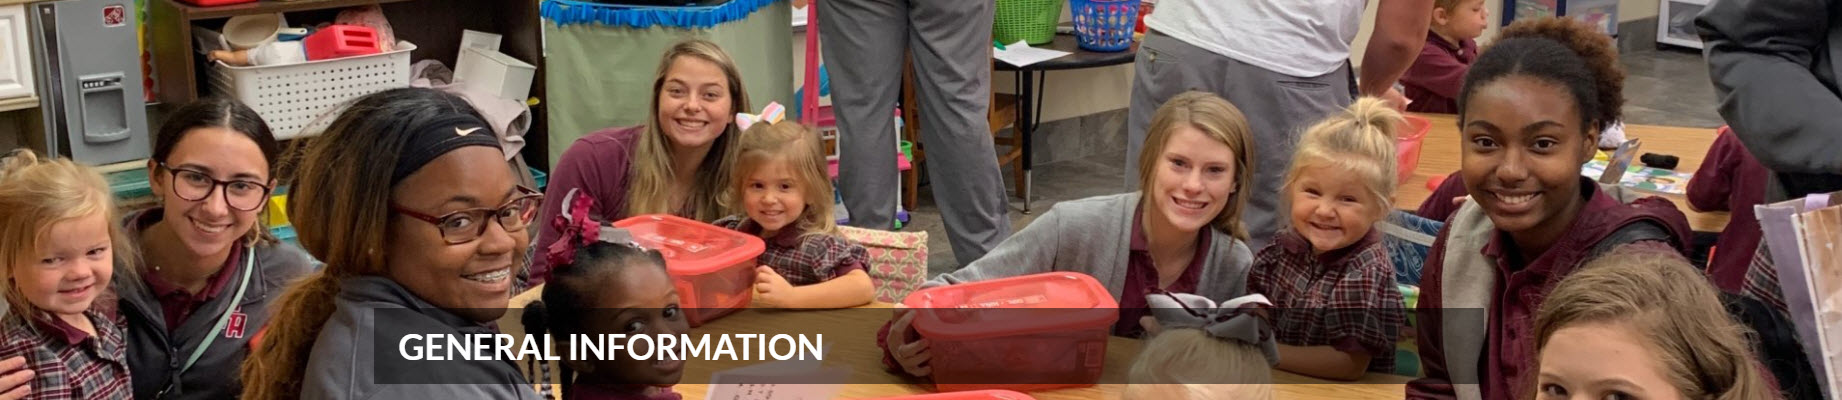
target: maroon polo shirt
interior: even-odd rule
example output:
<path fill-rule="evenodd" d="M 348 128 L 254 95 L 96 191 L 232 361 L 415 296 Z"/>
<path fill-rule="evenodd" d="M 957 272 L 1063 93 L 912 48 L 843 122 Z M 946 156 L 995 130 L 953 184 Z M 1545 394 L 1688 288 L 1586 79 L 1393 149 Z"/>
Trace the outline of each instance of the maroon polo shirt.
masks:
<path fill-rule="evenodd" d="M 1135 211 L 1126 276 L 1119 301 L 1119 317 L 1113 329 L 1113 336 L 1138 337 L 1145 333 L 1139 319 L 1149 314 L 1149 304 L 1146 296 L 1164 291 L 1176 293 L 1195 293 L 1210 249 L 1209 232 L 1207 227 L 1197 233 L 1195 251 L 1191 261 L 1178 278 L 1168 286 L 1160 288 L 1158 272 L 1149 251 L 1147 238 L 1141 223 L 1143 211 Z"/>

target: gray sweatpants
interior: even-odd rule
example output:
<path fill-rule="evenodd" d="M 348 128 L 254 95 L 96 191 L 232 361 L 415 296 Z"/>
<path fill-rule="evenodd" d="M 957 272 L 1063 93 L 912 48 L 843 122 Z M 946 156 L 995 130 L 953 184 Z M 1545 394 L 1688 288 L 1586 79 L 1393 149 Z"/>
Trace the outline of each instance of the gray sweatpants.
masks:
<path fill-rule="evenodd" d="M 1139 162 L 1147 129 L 1158 107 L 1165 101 L 1185 91 L 1200 90 L 1217 94 L 1236 106 L 1247 118 L 1253 131 L 1255 149 L 1254 182 L 1241 184 L 1238 194 L 1249 196 L 1242 223 L 1250 235 L 1250 244 L 1256 252 L 1268 244 L 1290 213 L 1280 209 L 1280 188 L 1300 132 L 1318 120 L 1350 104 L 1350 71 L 1348 67 L 1317 77 L 1294 77 L 1255 66 L 1191 45 L 1153 31 L 1145 36 L 1135 60 L 1135 74 L 1130 103 L 1127 145 L 1126 178 L 1128 190 L 1138 190 Z"/>
<path fill-rule="evenodd" d="M 994 4 L 989 0 L 820 0 L 818 13 L 823 55 L 833 87 L 833 100 L 840 132 L 840 188 L 853 226 L 877 229 L 890 229 L 895 214 L 899 181 L 896 160 L 897 136 L 891 115 L 900 95 L 905 50 L 911 50 L 916 64 L 921 140 L 928 156 L 927 169 L 955 257 L 962 266 L 983 256 L 1010 234 L 1005 193 L 987 118 L 990 95 L 990 49 Z"/>

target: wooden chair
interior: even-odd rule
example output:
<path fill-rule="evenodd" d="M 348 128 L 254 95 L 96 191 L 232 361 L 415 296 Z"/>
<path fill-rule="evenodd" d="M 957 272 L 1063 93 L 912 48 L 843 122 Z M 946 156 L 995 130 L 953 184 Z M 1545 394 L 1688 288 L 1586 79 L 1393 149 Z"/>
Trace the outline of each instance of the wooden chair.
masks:
<path fill-rule="evenodd" d="M 988 121 L 995 144 L 1003 146 L 997 150 L 996 158 L 1000 166 L 1011 165 L 1014 174 L 1013 189 L 1018 196 L 1024 195 L 1025 171 L 1020 163 L 1022 159 L 1022 135 L 1015 131 L 1009 136 L 998 136 L 1002 130 L 1014 124 L 1018 116 L 1016 95 L 998 93 L 994 90 L 989 104 Z M 919 137 L 921 124 L 918 117 L 920 112 L 912 54 L 906 56 L 902 89 L 902 115 L 904 122 L 903 139 L 913 144 L 912 150 L 914 167 L 902 174 L 903 192 L 903 209 L 914 210 L 918 191 L 920 164 L 926 160 L 925 153 Z"/>

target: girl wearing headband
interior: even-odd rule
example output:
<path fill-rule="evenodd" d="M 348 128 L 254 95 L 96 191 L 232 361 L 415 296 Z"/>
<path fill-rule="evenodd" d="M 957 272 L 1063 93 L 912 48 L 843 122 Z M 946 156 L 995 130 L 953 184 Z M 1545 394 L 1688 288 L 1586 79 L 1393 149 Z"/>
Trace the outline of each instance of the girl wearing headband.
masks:
<path fill-rule="evenodd" d="M 445 361 L 411 364 L 389 351 L 372 352 L 375 339 L 402 337 L 385 332 L 449 335 L 496 333 L 488 324 L 505 314 L 513 279 L 529 247 L 527 230 L 542 196 L 518 185 L 492 130 L 463 99 L 432 89 L 395 89 L 361 97 L 331 123 L 324 134 L 310 143 L 295 181 L 289 205 L 303 248 L 327 266 L 284 290 L 271 327 L 243 368 L 244 399 L 352 399 L 356 398 L 429 399 L 536 399 L 535 392 L 512 363 L 493 361 Z"/>

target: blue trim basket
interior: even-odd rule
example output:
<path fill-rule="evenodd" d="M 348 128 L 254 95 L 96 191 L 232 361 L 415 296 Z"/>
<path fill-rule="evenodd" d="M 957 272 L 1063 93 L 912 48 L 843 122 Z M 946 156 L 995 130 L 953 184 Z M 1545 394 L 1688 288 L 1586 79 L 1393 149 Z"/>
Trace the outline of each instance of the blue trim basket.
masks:
<path fill-rule="evenodd" d="M 1098 52 L 1115 52 L 1124 51 L 1130 48 L 1137 24 L 1140 5 L 1140 0 L 1070 0 L 1075 33 L 1078 45 L 1081 49 Z"/>

